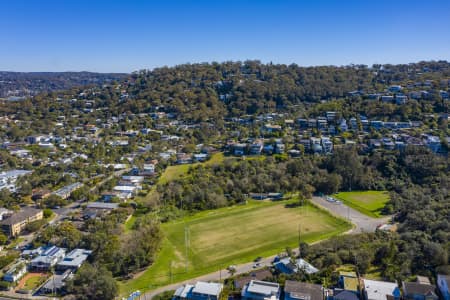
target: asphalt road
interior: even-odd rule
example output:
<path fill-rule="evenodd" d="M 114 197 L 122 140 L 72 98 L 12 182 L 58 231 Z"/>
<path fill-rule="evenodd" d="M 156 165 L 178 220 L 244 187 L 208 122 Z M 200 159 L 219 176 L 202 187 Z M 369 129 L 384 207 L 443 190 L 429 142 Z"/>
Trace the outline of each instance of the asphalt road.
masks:
<path fill-rule="evenodd" d="M 350 207 L 342 203 L 330 202 L 325 199 L 321 197 L 313 197 L 311 201 L 315 204 L 322 207 L 326 209 L 331 213 L 337 216 L 350 220 L 355 226 L 350 233 L 370 232 L 374 232 L 379 225 L 387 223 L 391 218 L 390 216 L 385 217 L 381 218 L 373 218 L 369 217 Z"/>
<path fill-rule="evenodd" d="M 389 216 L 381 218 L 371 218 L 341 203 L 330 202 L 320 197 L 313 197 L 311 201 L 315 204 L 326 209 L 335 215 L 349 220 L 356 226 L 346 234 L 354 234 L 362 232 L 374 232 L 379 225 L 387 223 L 391 217 Z M 184 284 L 192 284 L 198 281 L 219 281 L 227 278 L 231 276 L 227 269 L 223 269 L 215 272 L 184 281 L 161 287 L 143 294 L 138 299 L 150 300 L 155 296 L 163 292 L 176 289 Z M 247 273 L 255 269 L 253 268 L 254 262 L 238 265 L 237 264 L 235 275 Z M 268 266 L 270 266 L 275 256 L 272 256 L 261 259 L 259 269 Z"/>
<path fill-rule="evenodd" d="M 215 272 L 204 275 L 191 279 L 185 281 L 179 282 L 161 287 L 143 294 L 137 299 L 144 300 L 151 300 L 155 296 L 163 292 L 171 290 L 175 290 L 182 285 L 187 284 L 194 284 L 198 281 L 207 281 L 205 282 L 214 281 L 220 281 L 239 274 L 249 273 L 251 271 L 256 269 L 252 267 L 256 264 L 253 262 L 243 264 L 239 265 L 236 265 L 236 271 L 233 275 L 226 269 L 219 270 Z M 258 269 L 264 267 L 271 266 L 272 262 L 276 255 L 264 258 L 259 261 Z"/>

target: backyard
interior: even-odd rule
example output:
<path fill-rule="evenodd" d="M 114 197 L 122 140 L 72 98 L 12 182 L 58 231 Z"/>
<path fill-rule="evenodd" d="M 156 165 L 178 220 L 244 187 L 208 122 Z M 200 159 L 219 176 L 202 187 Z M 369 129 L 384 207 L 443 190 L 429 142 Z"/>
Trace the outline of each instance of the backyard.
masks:
<path fill-rule="evenodd" d="M 27 273 L 20 281 L 17 286 L 16 290 L 29 291 L 33 291 L 46 281 L 46 280 L 49 276 L 48 274 L 44 273 Z"/>

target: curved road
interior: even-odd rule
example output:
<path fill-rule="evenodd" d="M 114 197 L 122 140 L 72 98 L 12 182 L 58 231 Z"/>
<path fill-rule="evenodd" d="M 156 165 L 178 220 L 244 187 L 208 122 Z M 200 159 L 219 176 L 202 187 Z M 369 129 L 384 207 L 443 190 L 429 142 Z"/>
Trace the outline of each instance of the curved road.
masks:
<path fill-rule="evenodd" d="M 365 215 L 354 209 L 353 209 L 342 203 L 330 202 L 321 197 L 312 197 L 311 202 L 327 210 L 334 215 L 350 220 L 355 225 L 353 229 L 347 232 L 347 234 L 354 234 L 362 232 L 374 232 L 379 225 L 387 223 L 391 218 L 390 216 L 379 218 L 372 218 Z M 176 289 L 184 284 L 192 284 L 198 281 L 219 281 L 227 278 L 231 276 L 227 269 L 219 270 L 218 271 L 194 278 L 184 281 L 164 286 L 147 292 L 143 294 L 138 298 L 134 299 L 146 300 L 150 300 L 155 296 L 163 292 Z M 254 262 L 238 265 L 237 264 L 235 275 L 246 273 L 250 272 L 253 268 Z M 275 255 L 273 256 L 264 258 L 259 262 L 260 264 L 259 268 L 271 265 Z"/>
<path fill-rule="evenodd" d="M 391 218 L 391 216 L 387 216 L 382 218 L 373 218 L 369 217 L 350 207 L 342 203 L 330 202 L 324 198 L 320 197 L 312 197 L 311 202 L 317 205 L 326 209 L 331 213 L 335 215 L 346 219 L 352 222 L 356 226 L 348 233 L 374 232 L 379 225 L 387 223 Z"/>

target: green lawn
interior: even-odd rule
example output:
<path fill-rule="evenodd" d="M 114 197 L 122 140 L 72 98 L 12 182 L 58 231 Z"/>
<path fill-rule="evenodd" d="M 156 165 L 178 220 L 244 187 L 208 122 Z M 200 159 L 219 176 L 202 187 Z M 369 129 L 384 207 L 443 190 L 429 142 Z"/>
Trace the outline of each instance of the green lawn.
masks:
<path fill-rule="evenodd" d="M 389 200 L 389 193 L 382 191 L 356 191 L 354 192 L 343 192 L 339 193 L 334 197 L 343 201 L 347 205 L 355 209 L 368 216 L 377 218 L 381 217 L 381 212 L 384 207 Z"/>
<path fill-rule="evenodd" d="M 218 164 L 222 162 L 224 158 L 224 156 L 222 152 L 217 153 L 213 154 L 209 160 L 203 163 L 186 164 L 180 165 L 176 165 L 167 167 L 161 176 L 158 181 L 158 183 L 163 184 L 170 181 L 180 178 L 188 172 L 189 168 L 197 166 L 202 164 L 207 165 Z"/>
<path fill-rule="evenodd" d="M 299 225 L 302 240 L 309 243 L 327 238 L 344 232 L 350 229 L 352 225 L 341 219 L 334 217 L 327 212 L 311 205 L 302 207 L 286 208 L 285 205 L 293 201 L 273 202 L 264 202 L 250 201 L 247 205 L 243 205 L 202 212 L 176 221 L 167 223 L 162 225 L 165 236 L 162 248 L 154 264 L 144 272 L 132 280 L 120 283 L 121 294 L 125 294 L 138 289 L 142 291 L 191 278 L 225 268 L 229 265 L 242 263 L 251 261 L 258 256 L 267 256 L 279 253 L 289 246 L 294 247 L 298 245 Z M 189 236 L 188 256 L 186 259 L 185 230 Z"/>
<path fill-rule="evenodd" d="M 133 227 L 137 219 L 136 216 L 133 215 L 126 221 L 125 226 L 125 230 L 126 232 L 130 231 Z"/>
<path fill-rule="evenodd" d="M 35 289 L 45 282 L 44 281 L 47 279 L 47 276 L 43 276 L 39 274 L 39 275 L 29 277 L 26 281 L 22 289 L 25 290 L 31 291 Z"/>

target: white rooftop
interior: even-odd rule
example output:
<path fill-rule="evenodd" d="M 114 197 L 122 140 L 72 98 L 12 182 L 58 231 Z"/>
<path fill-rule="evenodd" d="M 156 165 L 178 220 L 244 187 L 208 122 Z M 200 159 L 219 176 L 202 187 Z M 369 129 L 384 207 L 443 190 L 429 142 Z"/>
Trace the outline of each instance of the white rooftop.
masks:
<path fill-rule="evenodd" d="M 398 289 L 398 285 L 395 283 L 389 282 L 379 281 L 364 279 L 364 288 L 367 294 L 367 299 L 370 300 L 386 300 L 386 295 L 393 295 L 395 290 Z"/>
<path fill-rule="evenodd" d="M 134 192 L 136 189 L 136 187 L 132 186 L 116 186 L 112 189 L 115 191 L 126 192 Z"/>
<path fill-rule="evenodd" d="M 308 274 L 312 274 L 318 272 L 319 270 L 310 264 L 306 261 L 300 258 L 296 260 L 296 266 L 295 266 L 293 271 L 296 272 L 298 267 L 302 269 Z M 282 264 L 287 265 L 291 264 L 291 261 L 289 257 L 283 259 L 282 260 L 281 258 L 280 263 L 284 263 Z"/>
<path fill-rule="evenodd" d="M 70 267 L 79 267 L 88 257 L 92 252 L 91 250 L 79 249 L 75 249 L 70 252 L 70 253 L 66 255 L 64 259 L 58 263 L 58 265 Z"/>
<path fill-rule="evenodd" d="M 174 296 L 174 297 L 178 297 L 184 299 L 186 299 L 188 295 L 188 294 L 194 286 L 189 284 L 187 284 L 180 287 L 175 291 Z"/>
<path fill-rule="evenodd" d="M 223 285 L 219 283 L 211 283 L 199 281 L 195 285 L 192 291 L 194 293 L 206 295 L 213 295 L 218 297 L 222 291 Z"/>
<path fill-rule="evenodd" d="M 269 296 L 278 294 L 280 288 L 278 283 L 269 282 L 263 281 L 253 280 L 248 284 L 247 291 L 247 292 Z"/>

